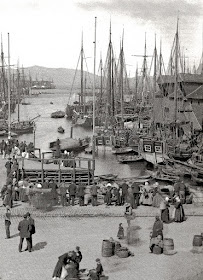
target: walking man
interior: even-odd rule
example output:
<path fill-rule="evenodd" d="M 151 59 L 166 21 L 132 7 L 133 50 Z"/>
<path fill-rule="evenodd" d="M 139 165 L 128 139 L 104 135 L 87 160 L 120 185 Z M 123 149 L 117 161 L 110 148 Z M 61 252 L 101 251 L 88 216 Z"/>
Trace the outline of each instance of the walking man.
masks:
<path fill-rule="evenodd" d="M 23 220 L 19 222 L 18 229 L 20 233 L 19 232 L 20 236 L 19 251 L 20 252 L 22 252 L 22 247 L 24 239 L 25 238 L 26 238 L 28 251 L 31 252 L 31 244 L 30 239 L 31 233 L 30 235 L 31 228 L 30 223 L 27 218 L 27 215 L 23 215 L 24 219 Z"/>
<path fill-rule="evenodd" d="M 76 186 L 74 182 L 73 180 L 69 187 L 69 190 L 70 200 L 73 207 L 75 204 L 75 200 L 76 190 Z"/>
<path fill-rule="evenodd" d="M 98 186 L 95 184 L 94 183 L 91 189 L 92 199 L 92 206 L 97 206 L 98 205 L 97 202 L 97 194 Z"/>
<path fill-rule="evenodd" d="M 29 221 L 30 227 L 30 238 L 31 250 L 33 246 L 32 241 L 32 235 L 35 234 L 36 230 L 35 232 L 35 222 L 33 218 L 31 216 L 29 212 L 26 213 L 27 219 Z"/>
<path fill-rule="evenodd" d="M 11 171 L 12 163 L 11 158 L 8 158 L 8 160 L 5 165 L 7 172 L 7 177 L 8 177 Z"/>
<path fill-rule="evenodd" d="M 78 191 L 79 203 L 80 206 L 84 206 L 84 202 L 85 188 L 84 184 L 81 182 L 80 182 L 78 187 Z"/>
<path fill-rule="evenodd" d="M 10 237 L 10 232 L 11 218 L 11 214 L 9 205 L 7 205 L 6 208 L 6 212 L 4 216 L 5 222 L 6 238 L 7 239 L 11 238 Z"/>

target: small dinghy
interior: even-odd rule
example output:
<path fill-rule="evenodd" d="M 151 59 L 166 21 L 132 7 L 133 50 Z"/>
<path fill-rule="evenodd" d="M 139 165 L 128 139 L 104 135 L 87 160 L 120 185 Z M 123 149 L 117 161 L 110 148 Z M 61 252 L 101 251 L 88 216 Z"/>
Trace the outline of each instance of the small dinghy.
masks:
<path fill-rule="evenodd" d="M 65 131 L 63 127 L 61 126 L 59 127 L 58 127 L 57 131 L 60 133 L 64 133 Z"/>

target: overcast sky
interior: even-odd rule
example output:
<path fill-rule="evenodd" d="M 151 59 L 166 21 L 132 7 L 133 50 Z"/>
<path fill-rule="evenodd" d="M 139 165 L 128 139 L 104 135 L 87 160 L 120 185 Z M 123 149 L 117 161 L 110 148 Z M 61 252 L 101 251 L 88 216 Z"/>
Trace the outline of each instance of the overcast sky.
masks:
<path fill-rule="evenodd" d="M 197 0 L 102 0 L 98 1 L 94 0 L 0 0 L 0 31 L 2 32 L 5 56 L 7 53 L 7 33 L 10 32 L 11 57 L 11 61 L 16 64 L 18 59 L 24 67 L 35 65 L 58 68 L 64 67 L 75 69 L 79 58 L 82 30 L 84 39 L 84 49 L 87 60 L 88 70 L 93 73 L 94 37 L 94 20 L 97 16 L 97 64 L 96 68 L 98 68 L 100 54 L 105 61 L 108 44 L 109 34 L 109 23 L 111 18 L 112 28 L 112 40 L 116 55 L 118 56 L 123 29 L 124 29 L 124 49 L 128 71 L 133 76 L 135 72 L 136 61 L 141 68 L 141 58 L 132 57 L 135 54 L 143 54 L 145 31 L 147 34 L 147 51 L 150 56 L 153 52 L 154 44 L 154 34 L 157 33 L 157 45 L 162 37 L 163 54 L 165 62 L 167 63 L 175 33 L 177 17 L 179 10 L 180 25 L 180 34 L 181 46 L 193 66 L 194 60 L 197 66 L 200 60 L 202 51 L 203 0 Z"/>

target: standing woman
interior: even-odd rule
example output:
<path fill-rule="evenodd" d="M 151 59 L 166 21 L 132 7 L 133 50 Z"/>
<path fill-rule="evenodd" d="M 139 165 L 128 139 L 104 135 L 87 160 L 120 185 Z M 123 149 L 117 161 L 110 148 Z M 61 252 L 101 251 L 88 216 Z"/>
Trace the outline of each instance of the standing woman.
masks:
<path fill-rule="evenodd" d="M 161 220 L 165 223 L 169 223 L 170 221 L 169 215 L 169 211 L 168 207 L 170 207 L 169 202 L 168 204 L 169 198 L 170 197 L 165 197 L 165 199 L 161 202 L 160 206 L 161 216 Z"/>
<path fill-rule="evenodd" d="M 176 197 L 175 199 L 176 201 L 174 206 L 175 208 L 175 216 L 174 221 L 177 222 L 183 222 L 185 220 L 185 216 L 183 207 L 181 201 L 179 197 Z"/>

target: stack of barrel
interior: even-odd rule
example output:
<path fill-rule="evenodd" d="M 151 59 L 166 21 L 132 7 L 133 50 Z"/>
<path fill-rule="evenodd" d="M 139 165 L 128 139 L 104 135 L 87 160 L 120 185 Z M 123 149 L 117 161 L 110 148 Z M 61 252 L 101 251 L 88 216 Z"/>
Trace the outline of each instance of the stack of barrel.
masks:
<path fill-rule="evenodd" d="M 202 248 L 203 238 L 203 233 L 200 234 L 202 235 L 194 235 L 193 242 L 193 251 L 198 252 L 203 252 L 203 246 Z"/>
<path fill-rule="evenodd" d="M 105 257 L 112 257 L 110 256 L 116 255 L 121 258 L 125 258 L 129 256 L 129 252 L 127 248 L 126 247 L 122 247 L 120 243 L 118 242 L 107 240 L 103 240 L 102 245 L 102 256 Z"/>

